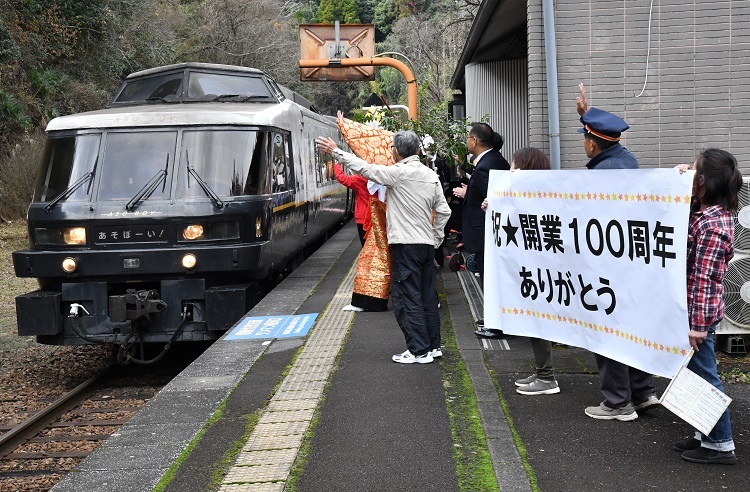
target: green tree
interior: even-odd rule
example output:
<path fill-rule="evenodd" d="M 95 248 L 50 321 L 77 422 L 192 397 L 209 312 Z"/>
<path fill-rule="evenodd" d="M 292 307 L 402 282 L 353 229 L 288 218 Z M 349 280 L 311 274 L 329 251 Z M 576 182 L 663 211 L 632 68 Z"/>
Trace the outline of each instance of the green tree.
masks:
<path fill-rule="evenodd" d="M 375 6 L 380 1 L 376 0 L 357 0 L 359 8 L 360 14 L 360 19 L 362 23 L 373 23 L 374 10 Z"/>
<path fill-rule="evenodd" d="M 337 20 L 343 23 L 359 23 L 360 19 L 359 15 L 360 11 L 356 0 L 321 0 L 320 4 L 316 13 L 316 20 L 321 23 L 332 23 Z"/>
<path fill-rule="evenodd" d="M 297 4 L 293 7 L 295 11 L 294 16 L 299 24 L 305 24 L 316 23 L 315 15 L 319 6 L 319 0 L 299 0 Z"/>
<path fill-rule="evenodd" d="M 383 41 L 390 33 L 392 28 L 392 24 L 397 20 L 396 0 L 381 0 L 375 4 L 373 11 L 373 19 L 376 29 L 376 41 Z"/>

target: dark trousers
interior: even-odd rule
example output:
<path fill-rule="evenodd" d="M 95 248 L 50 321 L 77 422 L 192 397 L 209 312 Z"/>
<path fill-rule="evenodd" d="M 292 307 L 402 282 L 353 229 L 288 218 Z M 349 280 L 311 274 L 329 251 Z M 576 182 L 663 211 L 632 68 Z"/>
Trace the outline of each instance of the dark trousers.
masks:
<path fill-rule="evenodd" d="M 364 246 L 365 242 L 365 236 L 366 232 L 363 224 L 357 223 L 358 235 L 362 246 Z"/>
<path fill-rule="evenodd" d="M 437 306 L 436 285 L 436 275 L 434 265 L 434 246 L 425 244 L 390 244 L 392 266 L 391 299 L 396 319 L 404 335 L 407 347 L 412 354 L 419 355 L 440 347 L 440 319 Z"/>
<path fill-rule="evenodd" d="M 474 254 L 477 271 L 480 275 L 480 284 L 483 292 L 484 284 L 484 251 L 480 251 L 475 253 Z"/>
<path fill-rule="evenodd" d="M 622 363 L 597 354 L 595 354 L 600 377 L 601 391 L 606 406 L 612 408 L 620 408 L 626 406 L 630 401 L 639 402 L 644 400 L 650 395 L 655 393 L 655 387 L 652 382 L 652 375 Z"/>

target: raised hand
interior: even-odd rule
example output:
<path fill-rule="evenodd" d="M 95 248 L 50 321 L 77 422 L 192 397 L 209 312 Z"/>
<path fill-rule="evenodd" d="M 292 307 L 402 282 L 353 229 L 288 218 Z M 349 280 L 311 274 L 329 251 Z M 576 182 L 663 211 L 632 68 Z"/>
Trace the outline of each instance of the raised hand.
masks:
<path fill-rule="evenodd" d="M 587 96 L 585 88 L 583 83 L 580 83 L 578 87 L 579 88 L 580 96 L 576 98 L 576 105 L 578 114 L 582 116 L 588 109 L 587 100 Z"/>

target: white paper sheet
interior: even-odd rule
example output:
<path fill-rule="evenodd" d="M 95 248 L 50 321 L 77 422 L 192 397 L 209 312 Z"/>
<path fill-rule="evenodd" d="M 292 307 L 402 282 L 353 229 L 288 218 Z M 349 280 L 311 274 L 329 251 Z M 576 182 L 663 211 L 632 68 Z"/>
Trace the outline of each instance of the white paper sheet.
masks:
<path fill-rule="evenodd" d="M 733 400 L 686 367 L 682 367 L 665 391 L 661 398 L 661 404 L 705 435 L 709 434 L 731 402 Z"/>

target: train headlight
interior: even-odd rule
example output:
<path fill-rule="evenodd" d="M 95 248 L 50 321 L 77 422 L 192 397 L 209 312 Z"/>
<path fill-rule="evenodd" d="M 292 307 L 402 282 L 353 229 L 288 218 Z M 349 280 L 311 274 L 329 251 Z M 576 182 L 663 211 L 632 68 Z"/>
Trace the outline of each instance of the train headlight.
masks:
<path fill-rule="evenodd" d="M 185 254 L 182 259 L 182 266 L 186 269 L 192 269 L 196 266 L 197 260 L 197 258 L 192 254 Z"/>
<path fill-rule="evenodd" d="M 63 230 L 63 237 L 65 244 L 70 245 L 86 245 L 86 231 L 84 227 L 73 227 L 71 228 L 67 228 Z"/>
<path fill-rule="evenodd" d="M 188 223 L 179 225 L 181 232 L 178 238 L 179 242 L 198 242 L 235 240 L 240 238 L 240 228 L 239 221 L 233 221 L 207 222 L 202 224 Z"/>
<path fill-rule="evenodd" d="M 77 266 L 77 263 L 75 259 L 68 257 L 63 260 L 62 265 L 61 265 L 63 270 L 67 273 L 72 273 L 76 270 Z"/>
<path fill-rule="evenodd" d="M 202 225 L 196 224 L 191 224 L 184 228 L 182 233 L 182 237 L 187 240 L 198 240 L 204 238 L 204 229 Z"/>
<path fill-rule="evenodd" d="M 36 227 L 34 230 L 34 242 L 36 245 L 57 246 L 86 246 L 86 231 L 85 227 L 75 226 L 77 227 L 64 227 L 58 228 Z"/>

